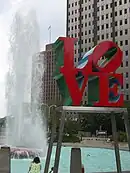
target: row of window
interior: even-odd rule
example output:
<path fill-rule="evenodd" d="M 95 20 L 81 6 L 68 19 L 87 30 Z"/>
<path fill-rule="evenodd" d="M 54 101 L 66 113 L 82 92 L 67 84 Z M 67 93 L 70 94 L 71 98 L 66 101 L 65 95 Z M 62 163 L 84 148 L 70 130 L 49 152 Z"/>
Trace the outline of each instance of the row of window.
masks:
<path fill-rule="evenodd" d="M 102 35 L 98 36 L 100 35 L 96 36 L 98 37 L 98 40 L 108 39 L 110 37 L 108 36 L 113 37 L 113 33 L 112 32 L 110 36 L 108 33 L 106 35 Z M 128 45 L 129 44 L 129 40 L 124 40 L 124 44 L 123 41 L 118 41 L 118 45 L 123 46 L 124 45 Z M 117 36 L 117 32 L 116 31 L 115 36 Z M 121 36 L 120 34 L 119 36 Z M 106 37 L 105 38 L 105 36 L 106 36 Z M 117 42 L 116 41 L 116 43 L 117 43 Z"/>
<path fill-rule="evenodd" d="M 108 14 L 104 15 L 101 16 L 101 19 L 104 20 L 109 18 L 109 15 L 110 14 L 110 17 L 112 17 L 112 13 L 110 13 Z M 127 9 L 124 9 L 124 14 L 127 14 Z M 122 10 L 121 11 L 120 9 L 119 14 L 122 15 Z M 115 13 L 115 18 L 117 15 L 117 10 Z M 100 20 L 100 16 L 98 16 L 98 20 Z"/>
<path fill-rule="evenodd" d="M 127 11 L 128 13 L 128 8 L 127 8 L 123 10 L 119 10 L 118 13 L 116 10 L 115 12 L 115 16 L 117 16 L 119 12 L 119 16 L 120 15 L 121 15 L 125 14 L 123 15 L 128 14 Z M 74 12 L 72 9 L 71 13 L 69 12 L 68 11 L 68 15 L 72 15 L 71 14 L 73 15 L 75 11 L 75 14 L 77 14 L 80 10 L 80 9 L 78 10 L 79 9 L 75 9 Z M 85 7 L 85 10 L 86 11 L 87 11 L 87 7 Z M 84 9 L 82 7 L 81 10 L 82 12 Z M 91 17 L 90 13 L 89 12 L 89 17 Z M 92 6 L 89 6 L 89 10 L 91 7 Z M 98 6 L 98 11 L 100 11 L 99 8 Z M 103 8 L 105 6 L 102 6 L 102 10 Z M 106 7 L 108 5 L 107 3 Z M 107 7 L 107 9 L 108 9 L 108 8 Z M 123 13 L 123 11 L 124 11 L 124 12 Z M 111 14 L 112 16 L 112 13 Z"/>
<path fill-rule="evenodd" d="M 125 62 L 125 68 L 126 67 L 128 67 L 128 61 Z M 122 61 L 121 67 L 123 67 L 124 65 Z"/>
<path fill-rule="evenodd" d="M 111 38 L 113 35 L 113 33 L 109 34 L 111 33 L 107 33 L 104 35 L 105 34 L 99 35 L 97 35 L 97 39 L 100 40 L 108 39 L 110 35 Z M 129 44 L 129 40 L 123 40 L 125 41 L 121 41 L 115 42 L 120 46 L 124 46 L 125 44 L 125 46 Z M 81 36 L 83 36 L 85 35 L 83 34 L 88 35 L 93 33 L 92 30 L 87 30 L 89 31 L 81 32 Z M 93 37 L 86 39 L 85 38 L 85 43 L 91 43 L 93 41 L 92 38 Z M 74 38 L 79 37 L 80 34 L 74 33 L 76 34 L 71 34 L 71 37 L 76 37 Z M 118 36 L 122 36 L 123 34 L 123 32 L 124 31 L 120 31 L 120 35 Z M 117 33 L 118 33 L 116 30 L 115 35 L 117 38 Z M 127 33 L 128 33 L 128 32 L 126 29 L 124 32 Z M 81 40 L 82 45 L 83 44 L 83 40 Z"/>
<path fill-rule="evenodd" d="M 56 99 L 53 95 L 53 98 L 52 96 L 46 97 L 45 96 L 44 103 L 49 103 L 51 99 L 51 102 L 53 100 L 54 102 L 54 99 L 57 100 L 55 99 L 59 100 L 60 100 L 61 97 L 56 95 L 57 96 Z"/>
<path fill-rule="evenodd" d="M 87 3 L 89 1 L 90 2 L 92 0 L 82 0 L 78 2 L 76 0 L 76 2 L 71 4 L 71 6 L 69 3 L 69 8 L 72 7 L 76 6 L 81 3 L 82 4 Z M 118 2 L 120 3 L 117 3 L 117 0 L 115 3 L 115 7 L 118 5 L 122 5 L 127 3 L 128 1 L 128 0 L 119 0 Z M 112 7 L 112 3 L 110 3 L 110 7 Z M 99 2 L 99 0 L 96 1 Z M 105 8 L 108 9 L 108 7 Z M 101 0 L 103 1 L 105 0 Z M 130 2 L 130 0 L 129 1 Z"/>
<path fill-rule="evenodd" d="M 118 26 L 120 26 L 128 24 L 128 19 L 124 19 L 124 20 L 115 21 L 115 27 Z M 101 27 L 101 30 L 104 30 L 105 27 L 105 25 L 107 30 L 108 28 L 113 26 L 113 23 L 107 24 L 109 23 L 98 26 L 98 31 Z M 127 30 L 126 32 L 128 33 Z"/>
<path fill-rule="evenodd" d="M 105 10 L 109 9 L 110 8 L 112 8 L 112 4 L 111 2 L 110 7 L 109 6 L 109 4 L 107 4 L 104 6 L 97 7 L 97 11 L 100 11 L 100 7 L 102 11 Z M 119 13 L 119 15 L 122 15 L 122 10 L 120 10 Z M 125 9 L 124 12 L 125 15 L 127 13 L 127 9 Z M 83 9 L 82 8 L 82 10 L 83 10 Z M 116 13 L 117 15 L 117 12 Z"/>
<path fill-rule="evenodd" d="M 91 25 L 91 22 L 86 23 L 88 22 L 82 24 L 80 25 L 79 23 L 79 25 L 71 26 L 71 30 L 75 30 L 73 29 L 77 30 L 75 29 L 80 29 L 80 27 L 81 25 L 81 28 L 86 27 L 87 27 L 87 24 Z M 128 33 L 128 29 L 125 29 L 123 33 L 123 30 L 120 30 L 118 34 L 117 30 L 115 34 L 117 37 L 119 35 L 120 36 L 129 34 Z M 107 29 L 109 28 L 109 24 L 103 24 L 105 25 L 97 26 L 98 28 L 96 29 L 101 30 L 99 29 L 104 30 L 106 26 L 106 30 Z M 121 21 L 117 22 L 116 20 L 115 25 L 116 27 L 118 23 L 119 24 L 121 25 L 119 26 L 123 25 L 122 19 Z M 127 24 L 127 20 L 128 19 L 124 20 L 124 24 Z M 68 31 L 70 31 L 70 27 L 68 27 Z M 87 32 L 89 32 L 89 34 L 91 34 L 91 30 Z M 112 27 L 112 23 L 111 22 L 110 27 Z M 87 35 L 86 33 L 85 35 Z"/>
<path fill-rule="evenodd" d="M 128 24 L 128 18 L 125 18 L 127 19 L 115 21 L 115 26 L 118 26 L 118 23 L 119 21 L 119 25 Z M 69 18 L 68 23 L 72 22 L 70 23 L 77 22 L 79 20 L 80 22 L 80 17 L 74 17 L 76 18 L 71 18 L 71 21 Z M 87 19 L 87 14 L 84 16 L 81 16 L 81 20 L 84 20 Z M 98 23 L 100 21 L 100 17 L 98 15 L 97 20 Z M 89 13 L 89 19 L 91 17 L 91 13 Z M 108 19 L 108 14 L 106 14 L 106 19 Z M 91 25 L 91 23 L 89 20 L 89 25 Z M 108 28 L 108 26 L 106 23 L 106 28 Z M 104 21 L 105 16 L 101 18 L 103 18 Z M 94 19 L 93 21 L 93 26 L 94 24 Z M 87 26 L 87 23 L 84 24 Z M 112 27 L 112 22 L 111 25 Z M 112 13 L 111 12 L 111 14 L 112 14 Z M 85 19 L 84 18 L 85 16 Z M 82 23 L 82 25 L 83 25 L 83 24 Z M 80 26 L 79 25 L 79 27 L 80 27 Z"/>
<path fill-rule="evenodd" d="M 128 45 L 129 41 L 130 40 L 125 40 L 123 41 L 116 41 L 116 45 L 117 44 L 120 46 L 126 45 L 124 46 Z M 99 36 L 98 34 L 97 39 L 100 40 L 104 40 L 105 39 L 105 35 L 104 35 Z M 86 44 L 87 43 L 91 43 L 92 40 L 93 42 L 92 38 L 89 38 L 84 40 Z M 108 38 L 109 34 L 106 34 L 106 39 L 110 38 L 109 37 Z M 81 40 L 82 45 L 83 44 L 83 40 Z M 111 36 L 112 38 L 112 34 L 111 32 Z M 73 35 L 72 36 L 73 38 Z M 127 55 L 127 52 L 126 53 Z"/>
<path fill-rule="evenodd" d="M 119 5 L 125 4 L 128 2 L 130 2 L 130 0 L 118 0 L 116 1 L 115 2 L 115 6 L 116 6 L 118 5 L 117 1 L 118 3 L 119 1 Z M 105 1 L 104 0 L 100 0 L 101 1 Z M 99 1 L 99 0 L 97 0 L 98 3 Z M 88 0 L 84 0 L 86 1 Z M 83 2 L 83 1 L 82 0 L 82 2 Z"/>
<path fill-rule="evenodd" d="M 121 36 L 128 35 L 128 29 L 124 29 L 126 30 L 121 30 L 117 32 L 116 30 L 115 34 L 115 37 Z M 81 32 L 81 35 L 81 36 L 88 35 L 92 34 L 94 32 L 91 30 L 86 30 L 85 32 Z M 111 36 L 112 38 L 113 34 L 114 33 L 106 33 L 106 39 L 110 38 L 108 37 Z M 99 36 L 98 34 L 98 40 L 100 40 L 100 38 L 103 39 L 105 38 L 105 35 L 101 35 Z M 78 37 L 80 34 L 78 33 L 74 33 L 76 34 L 73 34 L 70 36 L 74 37 Z M 124 45 L 128 45 L 128 40 L 125 40 L 125 44 Z M 123 43 L 121 40 L 120 45 L 123 46 Z M 73 31 L 73 26 L 72 29 Z"/>

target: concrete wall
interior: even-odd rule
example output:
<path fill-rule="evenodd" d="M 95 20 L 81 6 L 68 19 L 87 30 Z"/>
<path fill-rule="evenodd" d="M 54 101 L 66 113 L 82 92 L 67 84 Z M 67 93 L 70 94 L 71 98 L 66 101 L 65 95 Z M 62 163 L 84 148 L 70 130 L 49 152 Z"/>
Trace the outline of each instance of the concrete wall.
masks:
<path fill-rule="evenodd" d="M 82 173 L 82 168 L 81 170 L 82 165 L 81 156 L 81 149 L 79 148 L 73 148 L 71 149 L 71 153 L 70 168 L 70 173 Z"/>
<path fill-rule="evenodd" d="M 2 147 L 0 150 L 0 173 L 10 173 L 11 172 L 10 169 L 10 148 L 6 147 Z"/>

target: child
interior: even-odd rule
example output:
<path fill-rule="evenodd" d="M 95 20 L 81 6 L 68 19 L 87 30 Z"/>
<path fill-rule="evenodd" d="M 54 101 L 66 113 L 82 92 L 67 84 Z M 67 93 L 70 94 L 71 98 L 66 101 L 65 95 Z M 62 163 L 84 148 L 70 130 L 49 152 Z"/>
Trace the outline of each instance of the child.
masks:
<path fill-rule="evenodd" d="M 28 173 L 40 173 L 41 171 L 41 167 L 40 158 L 39 157 L 35 157 L 30 166 L 29 169 Z"/>

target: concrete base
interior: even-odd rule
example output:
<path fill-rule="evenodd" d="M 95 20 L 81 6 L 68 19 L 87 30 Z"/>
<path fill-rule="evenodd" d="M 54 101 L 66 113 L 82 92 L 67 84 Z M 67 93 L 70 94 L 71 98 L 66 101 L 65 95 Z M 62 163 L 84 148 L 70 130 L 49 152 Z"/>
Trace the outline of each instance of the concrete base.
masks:
<path fill-rule="evenodd" d="M 71 150 L 71 154 L 70 169 L 70 173 L 82 173 L 82 169 L 81 156 L 81 149 L 79 148 L 72 148 Z"/>
<path fill-rule="evenodd" d="M 10 173 L 11 172 L 10 165 L 10 148 L 8 147 L 1 147 L 0 152 L 0 173 Z"/>

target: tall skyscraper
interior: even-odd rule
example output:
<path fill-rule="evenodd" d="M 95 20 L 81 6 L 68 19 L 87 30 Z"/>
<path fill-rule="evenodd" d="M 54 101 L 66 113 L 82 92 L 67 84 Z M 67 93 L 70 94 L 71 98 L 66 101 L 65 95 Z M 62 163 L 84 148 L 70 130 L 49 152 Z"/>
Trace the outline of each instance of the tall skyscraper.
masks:
<path fill-rule="evenodd" d="M 75 61 L 76 65 L 78 63 L 78 59 L 86 52 L 91 49 L 95 45 L 104 40 L 111 40 L 115 41 L 122 50 L 123 52 L 123 62 L 119 70 L 123 74 L 124 78 L 124 82 L 122 90 L 123 90 L 124 94 L 124 99 L 126 100 L 130 100 L 130 74 L 129 70 L 130 66 L 130 59 L 129 61 L 130 55 L 130 0 L 67 0 L 67 27 L 66 32 L 67 36 L 78 38 L 78 41 L 75 46 Z M 87 95 L 84 99 L 83 103 L 85 102 Z"/>
<path fill-rule="evenodd" d="M 43 91 L 43 100 L 42 102 L 49 105 L 50 104 L 58 104 L 61 100 L 61 96 L 60 96 L 56 81 L 53 78 L 53 73 L 55 70 L 55 53 L 53 49 L 53 44 L 49 44 L 47 45 L 46 46 L 46 50 L 43 52 L 41 52 L 41 56 L 43 53 L 44 63 L 44 68 L 45 68 L 43 76 L 43 87 L 42 85 Z"/>

